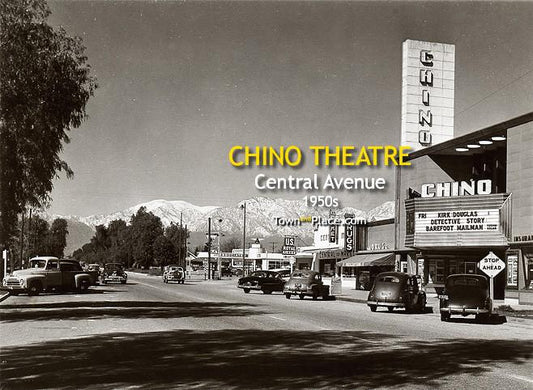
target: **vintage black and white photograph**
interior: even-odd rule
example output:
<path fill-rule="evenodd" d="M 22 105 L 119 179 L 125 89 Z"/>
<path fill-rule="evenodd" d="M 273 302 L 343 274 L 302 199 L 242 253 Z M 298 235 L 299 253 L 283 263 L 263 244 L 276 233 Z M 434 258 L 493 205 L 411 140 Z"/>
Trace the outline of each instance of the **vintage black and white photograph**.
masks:
<path fill-rule="evenodd" d="M 387 389 L 533 389 L 533 1 L 424 1 L 244 0 L 240 1 L 126 0 L 0 0 L 0 389 Z"/>

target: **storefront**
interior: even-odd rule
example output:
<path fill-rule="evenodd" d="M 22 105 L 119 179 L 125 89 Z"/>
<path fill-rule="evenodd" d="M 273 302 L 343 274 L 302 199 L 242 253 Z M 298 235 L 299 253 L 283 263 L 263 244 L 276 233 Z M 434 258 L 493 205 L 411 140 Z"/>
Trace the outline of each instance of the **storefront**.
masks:
<path fill-rule="evenodd" d="M 370 290 L 377 275 L 382 272 L 393 271 L 395 268 L 395 262 L 396 254 L 389 252 L 384 252 L 382 253 L 360 253 L 337 263 L 337 267 L 341 270 L 338 273 L 344 277 L 346 274 L 344 270 L 349 269 L 351 273 L 351 276 L 355 276 L 355 288 L 362 290 Z"/>
<path fill-rule="evenodd" d="M 500 273 L 494 280 L 494 295 L 497 300 L 520 297 L 522 303 L 533 301 L 532 271 L 533 267 L 533 195 L 533 112 L 506 122 L 411 153 L 409 157 L 412 166 L 398 168 L 396 192 L 396 232 L 397 248 L 401 248 L 400 264 L 405 264 L 406 271 L 421 275 L 425 287 L 440 292 L 448 275 L 456 273 L 482 273 L 478 267 L 478 262 L 491 252 L 507 264 L 505 271 Z"/>

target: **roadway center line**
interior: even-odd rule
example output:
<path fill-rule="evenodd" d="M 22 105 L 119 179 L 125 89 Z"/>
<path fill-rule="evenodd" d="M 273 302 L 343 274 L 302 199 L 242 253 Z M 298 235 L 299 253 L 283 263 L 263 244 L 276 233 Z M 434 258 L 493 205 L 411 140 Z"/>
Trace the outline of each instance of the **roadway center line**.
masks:
<path fill-rule="evenodd" d="M 279 317 L 273 316 L 268 316 L 271 318 L 282 321 L 286 321 L 288 320 Z"/>

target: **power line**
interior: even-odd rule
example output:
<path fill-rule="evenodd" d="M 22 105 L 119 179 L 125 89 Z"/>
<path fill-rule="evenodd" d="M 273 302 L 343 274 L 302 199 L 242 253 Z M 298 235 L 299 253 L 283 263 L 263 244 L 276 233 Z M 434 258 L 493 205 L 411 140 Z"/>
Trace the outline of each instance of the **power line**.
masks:
<path fill-rule="evenodd" d="M 454 116 L 457 116 L 461 114 L 475 106 L 484 101 L 495 94 L 499 92 L 510 85 L 526 76 L 531 73 L 533 72 L 533 69 L 531 69 L 525 73 L 517 78 L 514 79 L 509 82 L 498 89 L 489 94 L 477 102 L 469 106 L 458 113 Z"/>

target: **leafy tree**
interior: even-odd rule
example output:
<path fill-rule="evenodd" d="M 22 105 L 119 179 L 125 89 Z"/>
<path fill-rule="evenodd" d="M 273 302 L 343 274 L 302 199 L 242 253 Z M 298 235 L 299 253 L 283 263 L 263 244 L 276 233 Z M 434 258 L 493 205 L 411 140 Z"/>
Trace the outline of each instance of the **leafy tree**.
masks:
<path fill-rule="evenodd" d="M 184 265 L 187 254 L 187 240 L 189 236 L 187 229 L 184 227 L 174 223 L 171 223 L 171 225 L 165 229 L 165 235 L 171 242 L 173 244 L 176 255 L 176 259 L 178 263 Z"/>
<path fill-rule="evenodd" d="M 49 203 L 53 180 L 62 170 L 69 178 L 74 174 L 67 163 L 60 158 L 63 145 L 69 142 L 68 130 L 79 127 L 86 116 L 85 106 L 96 87 L 95 79 L 91 76 L 81 39 L 68 36 L 65 30 L 52 28 L 45 22 L 51 11 L 44 0 L 1 0 L 0 5 L 0 237 L 0 246 L 7 246 L 16 233 L 17 216 L 28 207 L 42 207 Z"/>
<path fill-rule="evenodd" d="M 166 265 L 174 263 L 176 260 L 176 253 L 175 248 L 173 244 L 170 239 L 163 235 L 159 235 L 155 240 L 153 246 L 154 263 L 162 268 Z"/>
<path fill-rule="evenodd" d="M 110 246 L 108 250 L 108 258 L 115 262 L 119 262 L 128 267 L 132 265 L 133 261 L 131 253 L 131 245 L 130 241 L 131 237 L 131 233 L 128 225 L 122 220 L 114 220 L 110 222 L 107 230 Z"/>
<path fill-rule="evenodd" d="M 146 269 L 150 267 L 153 263 L 154 258 L 153 253 L 153 245 L 156 238 L 164 233 L 160 218 L 156 216 L 151 212 L 147 212 L 145 207 L 141 207 L 131 219 L 131 244 L 133 260 L 140 266 Z"/>
<path fill-rule="evenodd" d="M 239 248 L 242 246 L 242 242 L 239 238 L 235 237 L 228 237 L 221 242 L 221 251 L 226 252 L 230 252 L 234 249 Z"/>
<path fill-rule="evenodd" d="M 49 248 L 50 250 L 49 239 L 49 226 L 48 222 L 38 216 L 33 216 L 31 219 L 31 230 L 26 234 L 27 242 L 27 255 L 24 257 L 30 258 L 39 255 L 50 255 Z"/>
<path fill-rule="evenodd" d="M 53 221 L 48 234 L 48 253 L 53 256 L 60 257 L 64 257 L 64 250 L 67 244 L 66 241 L 66 237 L 68 234 L 68 225 L 65 219 L 58 218 Z"/>

